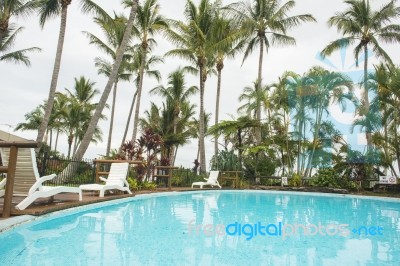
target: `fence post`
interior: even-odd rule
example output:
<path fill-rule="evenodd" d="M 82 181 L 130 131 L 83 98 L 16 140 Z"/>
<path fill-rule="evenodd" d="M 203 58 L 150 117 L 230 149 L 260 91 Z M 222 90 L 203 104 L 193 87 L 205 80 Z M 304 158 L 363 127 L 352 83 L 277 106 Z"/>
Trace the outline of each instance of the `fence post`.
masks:
<path fill-rule="evenodd" d="M 92 162 L 93 164 L 93 168 L 92 173 L 93 183 L 96 183 L 96 177 L 97 179 L 96 173 L 97 165 L 96 158 L 94 158 Z"/>
<path fill-rule="evenodd" d="M 48 153 L 46 152 L 44 152 L 43 155 L 41 171 L 41 176 L 45 176 L 46 174 L 44 173 L 46 173 Z"/>

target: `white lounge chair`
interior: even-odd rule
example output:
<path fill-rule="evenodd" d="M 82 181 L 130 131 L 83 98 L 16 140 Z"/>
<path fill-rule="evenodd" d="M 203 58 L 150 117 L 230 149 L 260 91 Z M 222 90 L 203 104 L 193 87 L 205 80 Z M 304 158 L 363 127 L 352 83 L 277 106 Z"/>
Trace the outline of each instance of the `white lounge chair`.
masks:
<path fill-rule="evenodd" d="M 38 171 L 34 149 L 30 149 L 32 162 L 33 174 L 37 180 L 29 190 L 28 196 L 17 205 L 16 204 L 16 209 L 23 210 L 33 203 L 36 199 L 41 198 L 51 197 L 58 194 L 63 193 L 79 193 L 79 187 L 55 186 L 43 186 L 44 182 L 54 179 L 57 175 L 53 174 L 41 177 L 40 176 Z"/>
<path fill-rule="evenodd" d="M 0 197 L 3 197 L 5 193 L 6 178 L 5 178 L 1 181 L 0 182 Z"/>
<path fill-rule="evenodd" d="M 203 186 L 208 185 L 212 187 L 217 186 L 220 188 L 222 188 L 221 187 L 218 181 L 219 171 L 210 171 L 209 177 L 208 179 L 204 178 L 207 181 L 205 182 L 196 182 L 192 183 L 192 189 L 195 186 L 199 186 L 202 190 Z"/>
<path fill-rule="evenodd" d="M 128 194 L 133 194 L 129 189 L 129 185 L 126 179 L 128 173 L 129 167 L 129 163 L 112 163 L 111 166 L 107 180 L 106 178 L 100 177 L 100 180 L 106 182 L 105 185 L 95 184 L 88 184 L 79 186 L 79 200 L 82 201 L 82 194 L 83 190 L 98 191 L 100 192 L 100 197 L 104 197 L 105 190 L 111 190 L 116 189 L 130 193 Z"/>

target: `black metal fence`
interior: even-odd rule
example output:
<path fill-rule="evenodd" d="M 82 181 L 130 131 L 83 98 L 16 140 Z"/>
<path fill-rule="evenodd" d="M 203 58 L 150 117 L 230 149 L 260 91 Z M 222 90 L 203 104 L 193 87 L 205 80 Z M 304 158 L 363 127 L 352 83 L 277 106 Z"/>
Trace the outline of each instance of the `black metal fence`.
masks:
<path fill-rule="evenodd" d="M 78 186 L 82 184 L 95 183 L 95 167 L 92 159 L 87 159 L 77 160 L 73 158 L 61 157 L 50 157 L 46 153 L 42 156 L 37 158 L 37 163 L 40 176 L 55 174 L 59 175 L 62 173 L 63 178 L 56 178 L 50 181 L 45 182 L 45 185 L 51 185 L 74 186 Z M 72 165 L 74 167 L 68 167 L 68 165 Z"/>

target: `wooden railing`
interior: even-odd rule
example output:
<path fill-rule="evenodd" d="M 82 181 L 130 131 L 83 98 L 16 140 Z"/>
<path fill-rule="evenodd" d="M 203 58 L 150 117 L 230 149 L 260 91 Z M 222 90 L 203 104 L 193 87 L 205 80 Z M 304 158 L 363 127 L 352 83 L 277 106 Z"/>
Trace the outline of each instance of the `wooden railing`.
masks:
<path fill-rule="evenodd" d="M 239 180 L 240 176 L 242 173 L 242 171 L 220 171 L 221 179 L 222 180 L 228 180 L 233 182 L 233 184 L 232 184 L 234 188 L 238 188 L 239 186 Z"/>
<path fill-rule="evenodd" d="M 155 172 L 153 175 L 153 177 L 159 177 L 168 178 L 168 186 L 169 190 L 171 190 L 172 174 L 172 170 L 177 169 L 179 169 L 179 167 L 173 166 L 156 166 L 155 168 Z M 159 171 L 165 171 L 168 173 L 165 173 L 159 174 Z"/>
<path fill-rule="evenodd" d="M 10 142 L 0 141 L 0 148 L 10 148 L 9 160 L 8 161 L 8 166 L 4 166 L 0 167 L 0 173 L 7 173 L 7 178 L 5 190 L 3 209 L 2 217 L 5 218 L 10 217 L 11 212 L 13 192 L 15 176 L 16 167 L 18 152 L 18 148 L 37 148 L 39 143 L 31 141 L 21 142 L 22 141 Z"/>

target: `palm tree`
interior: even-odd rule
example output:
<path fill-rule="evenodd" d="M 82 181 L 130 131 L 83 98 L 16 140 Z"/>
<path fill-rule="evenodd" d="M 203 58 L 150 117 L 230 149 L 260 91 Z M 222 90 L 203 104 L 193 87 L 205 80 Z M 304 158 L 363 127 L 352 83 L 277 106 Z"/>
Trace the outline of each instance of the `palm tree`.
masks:
<path fill-rule="evenodd" d="M 243 62 L 253 51 L 259 44 L 258 82 L 259 88 L 260 89 L 262 85 L 263 58 L 264 48 L 267 53 L 271 45 L 294 45 L 296 40 L 292 37 L 287 35 L 287 31 L 299 25 L 303 22 L 307 22 L 316 21 L 312 15 L 308 14 L 289 16 L 288 14 L 295 5 L 295 1 L 289 1 L 281 5 L 280 6 L 281 0 L 252 0 L 253 3 L 243 2 L 234 3 L 227 6 L 227 9 L 231 11 L 242 27 L 242 30 L 246 32 L 248 36 L 248 43 L 244 53 Z M 261 120 L 261 108 L 259 105 L 256 110 L 257 119 L 260 123 Z M 261 129 L 257 129 L 256 139 L 259 144 L 261 141 Z"/>
<path fill-rule="evenodd" d="M 327 45 L 320 54 L 323 56 L 328 56 L 338 49 L 345 48 L 351 45 L 355 45 L 354 54 L 357 67 L 359 62 L 359 54 L 363 52 L 365 57 L 363 58 L 364 64 L 364 90 L 362 98 L 361 115 L 368 115 L 370 105 L 367 86 L 368 55 L 368 48 L 371 47 L 375 54 L 392 65 L 392 61 L 387 53 L 380 45 L 379 41 L 387 43 L 393 43 L 400 42 L 400 27 L 396 24 L 390 24 L 397 21 L 400 13 L 400 8 L 396 6 L 396 0 L 393 0 L 383 6 L 378 10 L 373 10 L 369 0 L 345 0 L 348 7 L 344 12 L 338 12 L 328 20 L 328 26 L 337 26 L 337 30 L 344 36 Z M 372 136 L 371 132 L 366 131 L 367 143 L 369 147 L 372 143 Z"/>
<path fill-rule="evenodd" d="M 176 110 L 174 102 L 167 98 L 160 109 L 156 104 L 152 103 L 151 104 L 150 110 L 144 112 L 145 118 L 140 118 L 140 124 L 142 129 L 146 129 L 150 128 L 154 132 L 160 135 L 163 140 L 163 146 L 161 152 L 163 158 L 168 158 L 171 165 L 173 165 L 177 154 L 178 147 L 187 143 L 188 143 L 189 139 L 196 135 L 195 124 L 191 120 L 195 114 L 194 110 L 195 106 L 186 101 L 180 104 L 180 116 L 174 127 L 174 123 L 177 119 L 173 116 Z"/>
<path fill-rule="evenodd" d="M 237 142 L 235 146 L 237 148 L 240 165 L 242 167 L 243 140 L 243 134 L 246 129 L 250 129 L 257 128 L 261 126 L 257 120 L 253 120 L 246 116 L 242 116 L 235 120 L 226 120 L 222 121 L 216 125 L 212 126 L 208 131 L 209 134 L 222 134 L 226 136 L 233 135 L 237 138 Z"/>
<path fill-rule="evenodd" d="M 189 100 L 189 97 L 197 93 L 199 88 L 192 86 L 187 89 L 185 85 L 184 70 L 182 69 L 178 69 L 171 73 L 168 78 L 168 87 L 166 88 L 161 85 L 156 87 L 149 92 L 152 94 L 156 94 L 161 96 L 165 98 L 168 108 L 170 105 L 170 109 L 172 109 L 172 115 L 173 119 L 172 124 L 173 129 L 172 134 L 178 134 L 177 130 L 178 124 L 183 106 L 188 104 Z M 172 146 L 168 158 L 172 158 L 175 152 Z"/>
<path fill-rule="evenodd" d="M 38 2 L 39 16 L 39 23 L 43 29 L 45 23 L 51 18 L 58 16 L 60 16 L 61 21 L 55 59 L 48 97 L 46 110 L 45 113 L 44 118 L 40 127 L 36 141 L 41 143 L 49 121 L 53 106 L 60 68 L 65 34 L 66 29 L 67 17 L 68 6 L 71 4 L 72 0 L 42 0 Z M 89 0 L 81 0 L 81 5 L 83 13 L 88 13 L 89 11 L 93 11 L 96 13 L 101 14 L 105 13 L 98 5 L 93 2 Z"/>
<path fill-rule="evenodd" d="M 19 131 L 32 130 L 38 130 L 40 126 L 41 120 L 42 122 L 44 111 L 43 113 L 44 107 L 44 105 L 40 105 L 33 110 L 33 111 L 28 113 L 24 115 L 25 119 L 25 122 L 19 123 L 17 125 L 14 130 L 16 131 L 21 130 Z"/>
<path fill-rule="evenodd" d="M 262 108 L 262 104 L 267 101 L 268 93 L 268 86 L 265 86 L 260 88 L 258 84 L 258 81 L 254 81 L 252 87 L 248 86 L 247 86 L 243 89 L 243 93 L 239 96 L 239 102 L 240 102 L 244 101 L 245 103 L 239 107 L 237 111 L 252 118 L 257 120 L 257 111 L 259 107 Z"/>
<path fill-rule="evenodd" d="M 134 106 L 137 98 L 140 82 L 140 76 L 142 61 L 143 56 L 140 48 L 139 49 L 135 49 L 132 60 L 128 63 L 128 68 L 131 73 L 133 73 L 134 79 L 134 84 L 136 89 L 132 100 L 127 120 L 126 126 L 122 140 L 121 147 L 126 139 L 127 134 L 133 111 Z M 164 62 L 162 58 L 153 54 L 152 56 L 146 58 L 144 69 L 144 73 L 147 77 L 156 79 L 158 83 L 161 79 L 161 75 L 158 70 L 152 69 L 153 65 Z M 134 141 L 136 137 L 135 131 L 133 131 L 131 140 Z"/>
<path fill-rule="evenodd" d="M 94 88 L 95 83 L 83 77 L 78 78 L 80 79 L 75 78 L 74 90 L 73 91 L 66 89 L 67 93 L 66 97 L 67 97 L 69 104 L 66 112 L 65 113 L 66 117 L 64 118 L 65 122 L 64 126 L 67 130 L 69 150 L 68 148 L 68 158 L 71 154 L 71 151 L 75 152 L 78 145 L 81 139 L 82 134 L 85 132 L 85 126 L 90 120 L 92 114 L 97 105 L 92 103 L 95 96 L 100 92 Z M 74 147 L 72 151 L 72 144 L 74 144 Z M 95 137 L 99 137 L 98 133 Z M 96 132 L 99 132 L 98 128 Z"/>
<path fill-rule="evenodd" d="M 224 18 L 223 14 L 218 13 L 214 21 L 213 25 L 213 32 L 212 34 L 215 51 L 217 75 L 217 86 L 216 99 L 215 120 L 214 124 L 218 124 L 219 120 L 220 95 L 221 91 L 222 71 L 224 67 L 224 62 L 226 58 L 234 58 L 237 52 L 239 52 L 243 46 L 245 42 L 239 33 L 237 25 L 231 20 Z M 217 158 L 218 152 L 218 135 L 216 135 L 214 141 L 214 152 L 215 158 Z"/>
<path fill-rule="evenodd" d="M 134 0 L 130 12 L 129 17 L 123 39 L 116 53 L 116 58 L 107 83 L 99 101 L 96 107 L 96 109 L 87 127 L 86 132 L 82 138 L 81 144 L 78 147 L 74 157 L 79 160 L 83 158 L 83 156 L 87 149 L 95 133 L 96 127 L 101 116 L 103 110 L 106 105 L 107 100 L 112 88 L 112 85 L 115 83 L 126 48 L 129 42 L 138 4 L 138 0 Z M 69 173 L 67 171 L 73 169 L 73 165 L 69 165 L 66 169 L 65 173 Z"/>
<path fill-rule="evenodd" d="M 41 51 L 41 49 L 37 47 L 33 47 L 15 51 L 9 51 L 14 44 L 15 42 L 16 37 L 23 29 L 24 28 L 20 27 L 15 30 L 10 29 L 5 32 L 2 39 L 0 39 L 0 61 L 9 62 L 22 63 L 26 65 L 26 66 L 30 66 L 30 61 L 27 55 L 27 53 L 32 52 L 36 52 Z"/>
<path fill-rule="evenodd" d="M 159 5 L 157 4 L 157 0 L 147 0 L 142 4 L 137 7 L 137 19 L 135 22 L 134 32 L 136 36 L 138 36 L 140 40 L 141 58 L 140 70 L 139 75 L 139 82 L 138 86 L 134 121 L 132 139 L 133 141 L 136 140 L 137 130 L 139 118 L 141 97 L 143 85 L 143 81 L 147 57 L 147 55 L 149 52 L 149 38 L 159 32 L 168 27 L 167 21 L 164 17 L 159 14 Z M 129 7 L 132 3 L 132 0 L 124 0 L 125 4 Z"/>
<path fill-rule="evenodd" d="M 152 94 L 156 94 L 161 96 L 165 98 L 168 103 L 169 101 L 172 105 L 173 111 L 173 133 L 177 133 L 177 126 L 182 107 L 185 103 L 189 101 L 189 97 L 196 94 L 198 91 L 198 87 L 194 86 L 187 88 L 185 82 L 184 72 L 182 69 L 178 69 L 171 73 L 168 78 L 168 87 L 166 88 L 161 85 L 156 87 L 149 92 Z"/>
<path fill-rule="evenodd" d="M 33 13 L 37 4 L 37 0 L 2 0 L 0 3 L 0 43 L 2 43 L 4 38 L 8 33 L 10 25 L 10 21 L 11 17 L 25 17 Z"/>
<path fill-rule="evenodd" d="M 90 40 L 90 44 L 93 44 L 103 51 L 113 60 L 115 61 L 116 51 L 122 41 L 124 32 L 126 27 L 126 17 L 114 14 L 114 18 L 110 17 L 105 18 L 102 16 L 96 17 L 94 20 L 96 24 L 100 26 L 105 35 L 107 41 L 102 40 L 94 34 L 88 32 L 84 32 Z M 127 81 L 130 79 L 131 75 L 127 69 L 128 63 L 132 56 L 133 47 L 128 46 L 126 54 L 125 52 L 116 81 L 114 84 L 111 112 L 109 131 L 106 152 L 106 156 L 109 156 L 111 145 L 113 126 L 114 120 L 115 104 L 118 85 L 119 81 Z M 112 63 L 103 58 L 97 57 L 95 60 L 95 65 L 98 69 L 98 74 L 102 74 L 108 77 L 111 75 Z"/>
<path fill-rule="evenodd" d="M 320 67 L 312 67 L 306 75 L 309 79 L 310 85 L 309 96 L 309 106 L 311 111 L 315 116 L 313 123 L 314 127 L 312 131 L 313 135 L 312 147 L 311 148 L 311 153 L 308 160 L 308 165 L 306 175 L 311 175 L 311 170 L 313 159 L 317 145 L 321 140 L 320 134 L 322 127 L 324 113 L 328 114 L 328 108 L 330 104 L 340 104 L 344 110 L 346 100 L 352 101 L 354 97 L 352 93 L 353 89 L 353 84 L 350 78 L 341 73 L 335 72 L 330 72 Z"/>
<path fill-rule="evenodd" d="M 204 119 L 205 115 L 204 110 L 204 99 L 205 83 L 207 79 L 208 69 L 214 64 L 214 55 L 212 31 L 212 27 L 217 10 L 220 4 L 219 0 L 212 4 L 210 0 L 201 0 L 198 7 L 190 0 L 187 1 L 184 14 L 186 19 L 186 23 L 179 21 L 174 21 L 173 25 L 176 31 L 169 30 L 167 33 L 167 38 L 178 47 L 170 51 L 165 55 L 170 56 L 177 56 L 189 61 L 198 71 L 199 75 L 200 101 L 199 133 L 200 157 L 200 173 L 205 173 L 206 169 L 205 146 L 205 130 Z"/>

